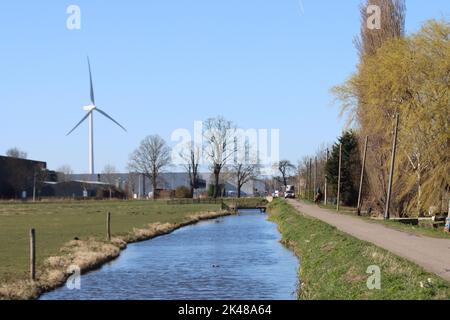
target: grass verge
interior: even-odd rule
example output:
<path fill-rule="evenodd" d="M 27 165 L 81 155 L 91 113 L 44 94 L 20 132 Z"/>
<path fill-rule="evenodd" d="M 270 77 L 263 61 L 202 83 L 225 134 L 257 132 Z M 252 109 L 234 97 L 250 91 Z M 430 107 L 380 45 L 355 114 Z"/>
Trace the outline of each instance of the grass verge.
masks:
<path fill-rule="evenodd" d="M 427 226 L 406 224 L 393 220 L 373 219 L 366 215 L 358 216 L 357 213 L 357 209 L 352 207 L 341 206 L 340 213 L 352 216 L 358 218 L 363 219 L 368 222 L 382 224 L 388 227 L 401 231 L 407 232 L 415 235 L 419 235 L 437 238 L 450 239 L 450 233 L 444 233 L 444 227 L 434 228 Z M 336 206 L 332 205 L 326 205 L 322 204 L 318 207 L 325 209 L 331 210 L 336 212 Z M 308 204 L 314 204 L 314 202 L 309 200 L 301 199 L 297 199 Z"/>
<path fill-rule="evenodd" d="M 278 224 L 283 237 L 284 244 L 292 249 L 300 259 L 301 269 L 299 273 L 300 280 L 299 299 L 316 300 L 342 299 L 349 300 L 360 299 L 391 300 L 450 299 L 450 284 L 437 276 L 426 272 L 420 267 L 406 260 L 373 245 L 350 236 L 323 222 L 300 214 L 293 207 L 281 200 L 274 200 L 269 207 L 269 213 L 270 219 Z M 381 271 L 381 290 L 369 290 L 366 283 L 371 275 L 366 272 L 370 266 L 378 266 Z"/>
<path fill-rule="evenodd" d="M 70 275 L 70 265 L 76 265 L 84 272 L 94 269 L 118 256 L 127 243 L 145 240 L 164 234 L 169 233 L 178 228 L 205 219 L 209 219 L 228 214 L 220 210 L 220 205 L 193 204 L 189 205 L 168 205 L 164 202 L 142 201 L 91 201 L 87 202 L 28 203 L 4 203 L 0 205 L 0 299 L 35 299 L 42 293 L 63 284 Z M 37 240 L 37 282 L 28 281 L 29 245 L 28 233 L 31 227 L 36 228 Z M 110 243 L 105 241 L 106 215 L 108 211 L 112 214 L 111 224 L 113 237 Z"/>

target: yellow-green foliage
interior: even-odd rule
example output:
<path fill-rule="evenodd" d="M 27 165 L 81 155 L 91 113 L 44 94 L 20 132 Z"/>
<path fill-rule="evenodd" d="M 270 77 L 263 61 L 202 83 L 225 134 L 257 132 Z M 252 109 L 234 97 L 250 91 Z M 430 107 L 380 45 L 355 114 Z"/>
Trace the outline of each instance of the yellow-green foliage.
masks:
<path fill-rule="evenodd" d="M 398 148 L 394 185 L 395 207 L 400 211 L 414 212 L 427 211 L 430 206 L 438 204 L 446 186 L 450 185 L 450 130 L 449 126 L 450 112 L 449 90 L 450 84 L 450 23 L 443 21 L 429 21 L 415 34 L 403 38 L 387 40 L 377 51 L 375 55 L 363 56 L 357 72 L 345 85 L 334 88 L 335 95 L 342 101 L 343 112 L 348 112 L 358 124 L 361 136 L 369 135 L 368 174 L 372 197 L 382 202 L 386 192 L 387 169 L 390 163 L 389 156 L 391 151 L 393 119 L 397 112 L 400 116 Z"/>

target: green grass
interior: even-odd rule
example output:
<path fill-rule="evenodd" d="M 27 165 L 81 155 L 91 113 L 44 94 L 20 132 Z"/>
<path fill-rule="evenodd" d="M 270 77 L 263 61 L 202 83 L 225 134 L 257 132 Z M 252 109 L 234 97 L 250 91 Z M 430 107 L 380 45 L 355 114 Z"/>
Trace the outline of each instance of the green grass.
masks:
<path fill-rule="evenodd" d="M 409 299 L 450 299 L 450 284 L 446 281 L 433 274 L 428 273 L 418 266 L 371 244 L 352 237 L 323 222 L 300 214 L 288 204 L 281 200 L 275 200 L 270 206 L 270 218 L 278 224 L 283 236 L 283 242 L 295 251 L 300 258 L 301 268 L 299 275 L 302 285 L 299 294 L 299 299 Z M 368 267 L 374 265 L 379 266 L 381 270 L 381 290 L 369 290 L 366 284 L 370 275 L 366 273 Z M 431 278 L 431 285 L 427 280 Z M 421 287 L 421 281 L 425 287 Z"/>
<path fill-rule="evenodd" d="M 435 238 L 439 238 L 450 239 L 450 233 L 444 233 L 444 227 L 440 227 L 436 229 L 430 227 L 426 227 L 418 225 L 405 224 L 394 220 L 387 221 L 382 219 L 372 219 L 366 215 L 358 216 L 357 213 L 357 209 L 352 207 L 341 206 L 339 213 L 348 215 L 353 216 L 357 218 L 363 219 L 368 222 L 374 223 L 378 223 L 397 230 L 406 232 L 417 235 L 427 236 Z M 325 205 L 321 204 L 319 207 L 330 210 L 336 212 L 336 205 Z M 301 199 L 299 200 L 308 204 L 313 204 L 315 203 L 309 200 Z"/>
<path fill-rule="evenodd" d="M 58 254 L 61 247 L 76 236 L 82 240 L 89 238 L 104 239 L 106 227 L 106 212 L 111 212 L 111 227 L 113 236 L 125 235 L 135 228 L 141 228 L 150 223 L 177 223 L 184 222 L 189 215 L 200 212 L 215 211 L 220 210 L 220 205 L 195 204 L 185 205 L 168 205 L 162 201 L 88 201 L 84 202 L 23 203 L 0 203 L 0 283 L 23 279 L 27 277 L 29 259 L 29 229 L 33 227 L 36 231 L 37 263 L 39 268 L 47 257 Z"/>
<path fill-rule="evenodd" d="M 364 218 L 370 222 L 383 224 L 388 227 L 396 229 L 402 231 L 417 235 L 421 235 L 435 238 L 439 238 L 450 239 L 450 233 L 443 232 L 444 226 L 440 227 L 436 229 L 429 227 L 409 225 L 394 221 L 377 220 L 366 217 Z"/>

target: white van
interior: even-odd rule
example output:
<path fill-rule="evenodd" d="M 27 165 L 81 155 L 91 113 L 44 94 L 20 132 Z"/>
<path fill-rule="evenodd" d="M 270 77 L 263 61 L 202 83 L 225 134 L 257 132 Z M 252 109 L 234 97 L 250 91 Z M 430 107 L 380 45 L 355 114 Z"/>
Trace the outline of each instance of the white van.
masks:
<path fill-rule="evenodd" d="M 292 199 L 296 198 L 295 197 L 295 189 L 293 185 L 288 185 L 286 186 L 285 199 L 291 198 Z"/>

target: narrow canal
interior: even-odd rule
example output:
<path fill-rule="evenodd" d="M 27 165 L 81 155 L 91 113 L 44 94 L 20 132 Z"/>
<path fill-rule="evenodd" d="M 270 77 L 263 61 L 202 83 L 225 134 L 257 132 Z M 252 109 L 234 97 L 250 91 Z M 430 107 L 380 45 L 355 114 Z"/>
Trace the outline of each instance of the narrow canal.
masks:
<path fill-rule="evenodd" d="M 197 299 L 201 300 L 230 299 L 256 299 L 265 300 L 296 299 L 297 283 L 297 274 L 299 262 L 295 255 L 280 243 L 281 236 L 277 229 L 277 225 L 267 220 L 267 216 L 256 210 L 243 210 L 236 216 L 230 216 L 203 222 L 180 229 L 170 234 L 147 241 L 129 245 L 121 254 L 119 258 L 105 265 L 100 269 L 81 276 L 81 288 L 71 290 L 64 286 L 42 296 L 43 300 L 74 299 L 163 299 Z"/>

